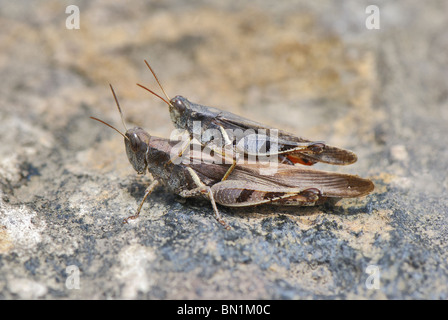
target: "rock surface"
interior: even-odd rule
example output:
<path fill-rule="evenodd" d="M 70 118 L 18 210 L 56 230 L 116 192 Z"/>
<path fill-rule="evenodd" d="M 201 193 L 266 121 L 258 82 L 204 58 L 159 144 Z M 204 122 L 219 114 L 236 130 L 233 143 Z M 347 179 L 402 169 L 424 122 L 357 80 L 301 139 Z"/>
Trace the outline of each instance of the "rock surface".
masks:
<path fill-rule="evenodd" d="M 0 70 L 3 81 L 0 90 L 0 299 L 325 299 L 448 299 L 448 197 L 448 150 L 444 142 L 448 134 L 448 26 L 446 1 L 376 1 L 380 12 L 380 30 L 368 30 L 365 25 L 367 1 L 322 2 L 292 1 L 276 3 L 260 0 L 244 5 L 219 1 L 136 1 L 120 3 L 77 1 L 80 12 L 80 29 L 66 29 L 68 2 L 57 0 L 34 3 L 3 1 L 0 16 Z M 169 95 L 181 94 L 199 103 L 217 107 L 311 138 L 356 151 L 359 160 L 355 165 L 340 168 L 316 167 L 356 174 L 373 180 L 377 189 L 367 197 L 318 207 L 289 209 L 257 207 L 240 210 L 219 208 L 232 229 L 228 232 L 216 223 L 210 203 L 192 200 L 184 201 L 160 188 L 146 201 L 140 219 L 123 226 L 122 219 L 134 212 L 151 178 L 137 176 L 126 159 L 122 138 L 108 128 L 88 118 L 93 115 L 121 128 L 121 122 L 108 86 L 113 83 L 129 126 L 138 124 L 156 136 L 169 137 L 173 127 L 165 104 L 136 86 L 137 82 L 159 90 L 142 60 L 150 61 Z"/>

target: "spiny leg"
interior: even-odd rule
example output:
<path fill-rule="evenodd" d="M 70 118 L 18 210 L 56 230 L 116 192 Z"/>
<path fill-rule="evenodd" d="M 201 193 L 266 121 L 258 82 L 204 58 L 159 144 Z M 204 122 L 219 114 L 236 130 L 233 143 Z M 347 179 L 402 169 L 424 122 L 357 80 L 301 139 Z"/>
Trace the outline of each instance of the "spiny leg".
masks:
<path fill-rule="evenodd" d="M 236 147 L 234 150 L 233 158 L 232 156 L 233 162 L 231 166 L 227 171 L 223 177 L 221 181 L 225 181 L 234 169 L 237 163 L 238 159 L 238 153 L 235 153 Z M 223 127 L 221 126 L 219 126 L 219 128 L 224 139 L 225 145 L 232 145 L 232 142 L 229 137 L 227 133 Z"/>
<path fill-rule="evenodd" d="M 207 144 L 207 142 L 205 145 L 210 148 L 213 152 L 217 153 L 224 157 L 225 160 L 227 155 L 225 150 L 226 146 L 232 146 L 233 144 L 232 140 L 229 137 L 227 133 L 224 128 L 220 125 L 218 125 L 218 127 L 221 133 L 224 142 L 223 146 L 222 146 L 219 151 L 219 147 Z M 221 181 L 225 181 L 229 176 L 234 169 L 238 161 L 238 153 L 235 153 L 236 149 L 232 148 L 233 152 L 232 153 L 232 164 L 227 171 L 223 177 Z"/>
<path fill-rule="evenodd" d="M 238 160 L 238 154 L 234 154 L 236 155 L 233 158 L 233 162 L 232 164 L 227 171 L 223 177 L 221 181 L 225 181 L 229 176 L 232 172 L 237 164 Z"/>
<path fill-rule="evenodd" d="M 190 197 L 201 194 L 207 194 L 210 201 L 214 210 L 215 218 L 226 230 L 230 230 L 231 228 L 225 221 L 220 214 L 215 201 L 213 193 L 210 187 L 202 183 L 202 182 L 195 172 L 191 168 L 187 168 L 193 180 L 197 186 L 197 188 L 189 190 L 185 190 L 181 192 L 181 197 Z"/>
<path fill-rule="evenodd" d="M 230 230 L 231 228 L 224 220 L 220 214 L 217 207 L 216 203 L 214 199 L 213 193 L 210 187 L 206 186 L 206 192 L 207 192 L 213 208 L 215 214 L 215 218 L 226 230 Z"/>
<path fill-rule="evenodd" d="M 147 188 L 145 191 L 145 195 L 144 195 L 143 199 L 140 204 L 135 215 L 130 216 L 124 219 L 123 222 L 124 224 L 128 223 L 128 220 L 132 219 L 136 219 L 139 215 L 143 205 L 146 199 L 152 192 L 157 186 L 159 183 L 158 179 L 151 182 L 151 183 Z"/>
<path fill-rule="evenodd" d="M 238 162 L 239 158 L 239 154 L 237 153 L 235 154 L 233 150 L 232 153 L 232 164 L 226 172 L 221 180 L 221 181 L 225 181 L 229 176 L 234 169 Z M 223 157 L 224 161 L 227 161 L 227 154 L 225 150 L 225 147 L 221 148 L 208 144 L 206 144 L 206 148 L 208 148 L 215 153 L 219 154 Z"/>
<path fill-rule="evenodd" d="M 226 172 L 221 180 L 221 181 L 225 181 L 229 176 L 234 169 L 237 164 L 239 158 L 239 154 L 237 153 L 235 154 L 233 150 L 232 152 L 232 164 Z M 225 150 L 224 151 L 225 147 L 221 148 L 221 149 L 217 147 L 212 145 L 206 144 L 207 149 L 208 148 L 215 153 L 219 154 L 220 155 L 224 158 L 224 161 L 227 161 L 227 154 Z"/>

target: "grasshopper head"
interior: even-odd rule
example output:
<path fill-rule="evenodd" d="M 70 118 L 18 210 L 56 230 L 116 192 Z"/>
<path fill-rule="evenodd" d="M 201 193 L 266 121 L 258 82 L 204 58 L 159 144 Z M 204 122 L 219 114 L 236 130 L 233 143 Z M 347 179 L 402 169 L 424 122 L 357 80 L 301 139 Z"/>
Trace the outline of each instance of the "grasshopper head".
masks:
<path fill-rule="evenodd" d="M 110 85 L 111 90 L 113 95 L 124 127 L 126 131 L 125 135 L 119 130 L 113 126 L 108 123 L 104 121 L 94 117 L 89 117 L 92 119 L 100 122 L 106 125 L 114 130 L 122 136 L 123 136 L 125 144 L 127 156 L 129 161 L 138 174 L 144 174 L 148 165 L 146 156 L 149 148 L 150 136 L 145 130 L 139 127 L 137 127 L 127 130 L 124 119 L 119 103 L 112 85 Z"/>
<path fill-rule="evenodd" d="M 147 165 L 146 155 L 150 138 L 150 135 L 140 127 L 136 127 L 126 131 L 124 142 L 125 142 L 126 152 L 129 161 L 138 174 L 144 174 L 146 170 L 148 163 Z"/>
<path fill-rule="evenodd" d="M 191 109 L 190 102 L 185 98 L 181 96 L 176 96 L 170 100 L 169 107 L 170 114 L 172 122 L 173 122 L 178 129 L 186 129 L 187 124 L 188 114 L 191 113 Z"/>

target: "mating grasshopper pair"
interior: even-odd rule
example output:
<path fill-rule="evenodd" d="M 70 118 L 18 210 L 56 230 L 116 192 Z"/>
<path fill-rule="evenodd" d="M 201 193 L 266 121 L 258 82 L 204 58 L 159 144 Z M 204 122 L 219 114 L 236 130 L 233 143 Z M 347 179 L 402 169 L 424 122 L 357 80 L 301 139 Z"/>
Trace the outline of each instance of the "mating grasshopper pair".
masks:
<path fill-rule="evenodd" d="M 372 191 L 374 187 L 373 183 L 369 180 L 353 175 L 313 170 L 294 164 L 312 165 L 319 162 L 341 165 L 351 164 L 357 160 L 356 155 L 350 151 L 326 145 L 322 142 L 313 142 L 218 109 L 195 104 L 180 96 L 169 99 L 150 65 L 145 61 L 167 99 L 163 98 L 144 86 L 139 85 L 161 99 L 168 105 L 172 121 L 176 127 L 187 131 L 189 138 L 179 151 L 179 142 L 151 136 L 144 129 L 137 127 L 127 130 L 119 103 L 112 86 L 111 87 L 126 132 L 122 133 L 118 129 L 99 119 L 90 117 L 114 129 L 123 136 L 129 161 L 138 174 L 143 174 L 148 170 L 154 179 L 147 189 L 136 213 L 122 221 L 125 223 L 138 217 L 144 202 L 151 192 L 161 183 L 170 191 L 183 197 L 205 198 L 211 202 L 216 220 L 226 228 L 231 229 L 220 215 L 217 204 L 229 207 L 242 207 L 269 204 L 287 206 L 306 206 L 319 204 L 330 198 L 347 198 L 364 196 Z M 276 158 L 275 171 L 268 171 L 272 162 L 267 163 L 260 160 L 267 154 Z M 228 134 L 233 130 L 251 130 L 249 134 L 237 135 Z M 239 163 L 240 155 L 244 161 L 252 156 L 256 158 L 254 163 Z M 191 152 L 186 148 L 197 143 L 198 148 Z M 226 150 L 231 150 L 231 161 L 223 161 L 228 159 Z M 194 140 L 198 134 L 199 130 L 199 139 Z M 221 134 L 220 140 L 215 138 Z"/>

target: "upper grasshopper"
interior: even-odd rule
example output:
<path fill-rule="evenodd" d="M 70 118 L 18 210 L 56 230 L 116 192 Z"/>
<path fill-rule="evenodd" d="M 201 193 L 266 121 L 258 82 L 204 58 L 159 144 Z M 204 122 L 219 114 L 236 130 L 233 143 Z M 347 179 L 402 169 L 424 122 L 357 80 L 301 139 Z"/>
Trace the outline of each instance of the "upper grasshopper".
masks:
<path fill-rule="evenodd" d="M 168 105 L 171 119 L 176 128 L 188 131 L 190 139 L 197 138 L 202 145 L 206 145 L 214 149 L 232 148 L 236 159 L 240 153 L 246 157 L 251 156 L 277 155 L 280 163 L 312 165 L 319 162 L 337 165 L 348 165 L 357 161 L 357 156 L 351 151 L 327 145 L 321 141 L 314 142 L 264 124 L 259 123 L 223 110 L 194 103 L 179 95 L 170 99 L 161 85 L 155 73 L 145 59 L 146 64 L 165 95 L 166 100 L 141 84 L 137 84 L 161 99 Z M 226 174 L 223 180 L 227 177 L 236 164 L 236 162 Z"/>
<path fill-rule="evenodd" d="M 114 91 L 111 87 L 126 132 L 124 133 L 107 123 L 94 117 L 90 118 L 101 122 L 114 129 L 123 136 L 127 155 L 129 161 L 138 174 L 145 174 L 146 170 L 150 172 L 154 179 L 147 189 L 136 213 L 122 221 L 126 224 L 129 219 L 135 219 L 139 214 L 146 198 L 160 183 L 164 184 L 168 190 L 183 197 L 194 197 L 208 199 L 212 205 L 215 217 L 226 229 L 230 229 L 229 225 L 222 219 L 216 204 L 231 207 L 253 206 L 262 204 L 285 205 L 311 205 L 318 204 L 329 198 L 344 198 L 359 197 L 370 193 L 374 187 L 372 181 L 353 175 L 312 170 L 307 168 L 293 166 L 285 164 L 279 164 L 274 173 L 267 175 L 260 173 L 265 164 L 261 163 L 236 165 L 225 181 L 221 178 L 230 169 L 231 164 L 222 164 L 219 158 L 223 155 L 206 153 L 201 149 L 197 152 L 189 153 L 187 160 L 177 164 L 172 161 L 173 148 L 177 147 L 179 143 L 162 138 L 153 137 L 140 127 L 126 129 L 123 115 Z"/>

